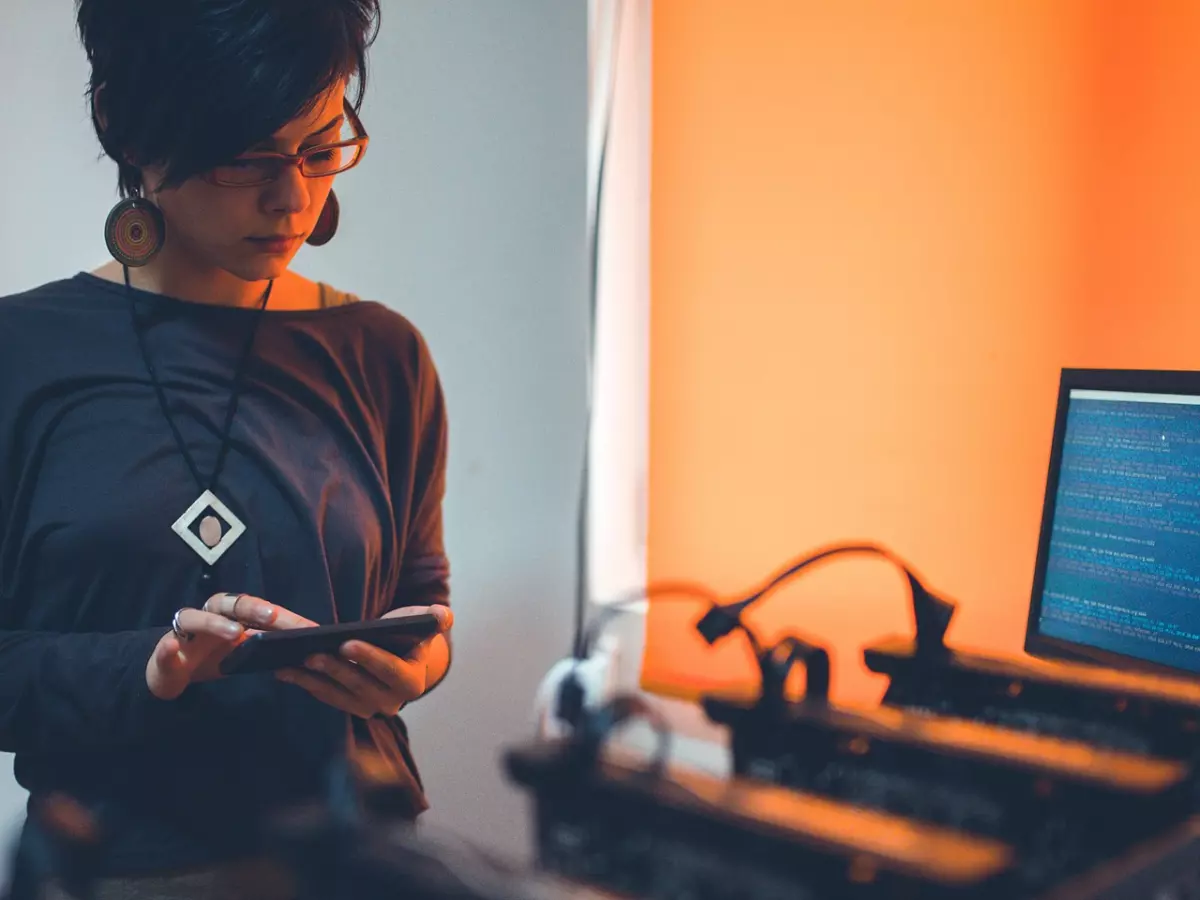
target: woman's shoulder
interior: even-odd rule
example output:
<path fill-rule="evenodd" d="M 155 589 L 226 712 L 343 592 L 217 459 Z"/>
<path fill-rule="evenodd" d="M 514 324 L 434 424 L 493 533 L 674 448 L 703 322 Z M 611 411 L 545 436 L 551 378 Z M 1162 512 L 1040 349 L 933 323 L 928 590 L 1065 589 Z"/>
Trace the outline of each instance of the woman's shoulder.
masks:
<path fill-rule="evenodd" d="M 96 288 L 77 274 L 0 296 L 0 405 L 8 404 L 16 393 L 39 384 L 46 374 L 66 367 L 84 369 L 112 330 L 127 321 L 112 315 L 116 305 L 96 301 Z"/>
<path fill-rule="evenodd" d="M 52 281 L 0 297 L 0 348 L 10 341 L 19 341 L 22 347 L 32 349 L 45 340 L 57 340 L 76 326 L 88 330 L 95 328 L 97 316 L 103 304 L 96 304 L 96 288 L 81 274 Z"/>
<path fill-rule="evenodd" d="M 89 293 L 87 284 L 80 274 L 43 283 L 27 289 L 5 295 L 0 295 L 0 314 L 15 315 L 25 312 L 36 312 L 78 305 Z"/>
<path fill-rule="evenodd" d="M 353 368 L 359 368 L 374 387 L 372 392 L 385 408 L 399 400 L 401 408 L 415 410 L 426 416 L 428 409 L 440 409 L 441 379 L 426 337 L 410 317 L 392 305 L 363 294 L 344 292 L 325 284 L 326 291 L 337 291 L 339 301 L 322 308 L 329 311 L 315 318 L 303 320 L 302 328 L 315 327 L 340 347 L 339 352 Z"/>
<path fill-rule="evenodd" d="M 346 291 L 324 282 L 316 282 L 321 298 L 320 309 L 339 309 L 353 314 L 342 318 L 360 333 L 364 345 L 374 351 L 421 370 L 432 369 L 432 360 L 425 336 L 412 319 L 393 305 L 356 292 Z"/>

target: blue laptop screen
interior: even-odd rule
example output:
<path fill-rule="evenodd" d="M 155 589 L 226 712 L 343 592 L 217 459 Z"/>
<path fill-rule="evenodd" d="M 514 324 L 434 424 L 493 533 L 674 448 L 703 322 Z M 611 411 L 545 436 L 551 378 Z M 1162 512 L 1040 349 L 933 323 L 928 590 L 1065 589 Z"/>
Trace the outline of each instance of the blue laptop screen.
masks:
<path fill-rule="evenodd" d="M 1038 625 L 1041 635 L 1171 667 L 1200 672 L 1200 396 L 1074 389 L 1070 390 Z"/>

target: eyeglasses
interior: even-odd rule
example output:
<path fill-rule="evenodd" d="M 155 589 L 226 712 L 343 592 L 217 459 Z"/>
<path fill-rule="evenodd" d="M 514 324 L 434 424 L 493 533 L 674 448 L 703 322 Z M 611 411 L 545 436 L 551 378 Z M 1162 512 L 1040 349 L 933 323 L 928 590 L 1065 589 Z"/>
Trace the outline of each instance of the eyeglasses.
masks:
<path fill-rule="evenodd" d="M 356 166 L 365 154 L 369 139 L 361 121 L 348 102 L 344 102 L 344 111 L 356 137 L 350 139 L 311 147 L 298 154 L 287 154 L 271 152 L 252 152 L 244 153 L 228 163 L 217 166 L 204 175 L 205 179 L 214 185 L 230 187 L 246 187 L 262 185 L 276 180 L 288 166 L 297 166 L 305 177 L 316 178 L 333 176 Z"/>

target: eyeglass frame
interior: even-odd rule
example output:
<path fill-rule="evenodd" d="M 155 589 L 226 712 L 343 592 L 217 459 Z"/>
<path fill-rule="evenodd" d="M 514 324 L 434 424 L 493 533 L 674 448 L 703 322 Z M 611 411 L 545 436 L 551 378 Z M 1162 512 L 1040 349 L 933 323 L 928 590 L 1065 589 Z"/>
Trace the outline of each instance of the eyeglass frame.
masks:
<path fill-rule="evenodd" d="M 214 174 L 215 169 L 203 174 L 203 179 L 213 185 L 226 188 L 259 187 L 277 180 L 286 168 L 290 166 L 298 168 L 302 176 L 308 178 L 332 177 L 350 170 L 360 164 L 366 152 L 369 141 L 369 137 L 360 119 L 348 101 L 343 98 L 343 110 L 357 136 L 349 140 L 316 145 L 296 154 L 289 154 L 270 151 L 253 151 L 241 154 L 233 161 L 273 160 L 280 164 L 280 170 L 271 178 L 256 182 L 246 183 L 231 183 L 218 181 Z M 309 175 L 303 169 L 304 162 L 309 156 L 336 148 L 342 148 L 351 146 L 359 148 L 354 162 L 349 166 L 334 173 L 319 175 Z"/>

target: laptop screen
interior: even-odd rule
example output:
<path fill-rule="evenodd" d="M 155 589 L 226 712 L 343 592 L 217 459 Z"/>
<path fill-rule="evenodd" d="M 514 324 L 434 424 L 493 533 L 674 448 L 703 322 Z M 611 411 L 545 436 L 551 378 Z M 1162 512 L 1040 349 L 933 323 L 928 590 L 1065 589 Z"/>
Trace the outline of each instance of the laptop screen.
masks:
<path fill-rule="evenodd" d="M 1038 655 L 1082 658 L 1113 664 L 1200 672 L 1200 380 L 1195 373 L 1094 372 L 1066 371 L 1060 398 L 1026 649 Z"/>

